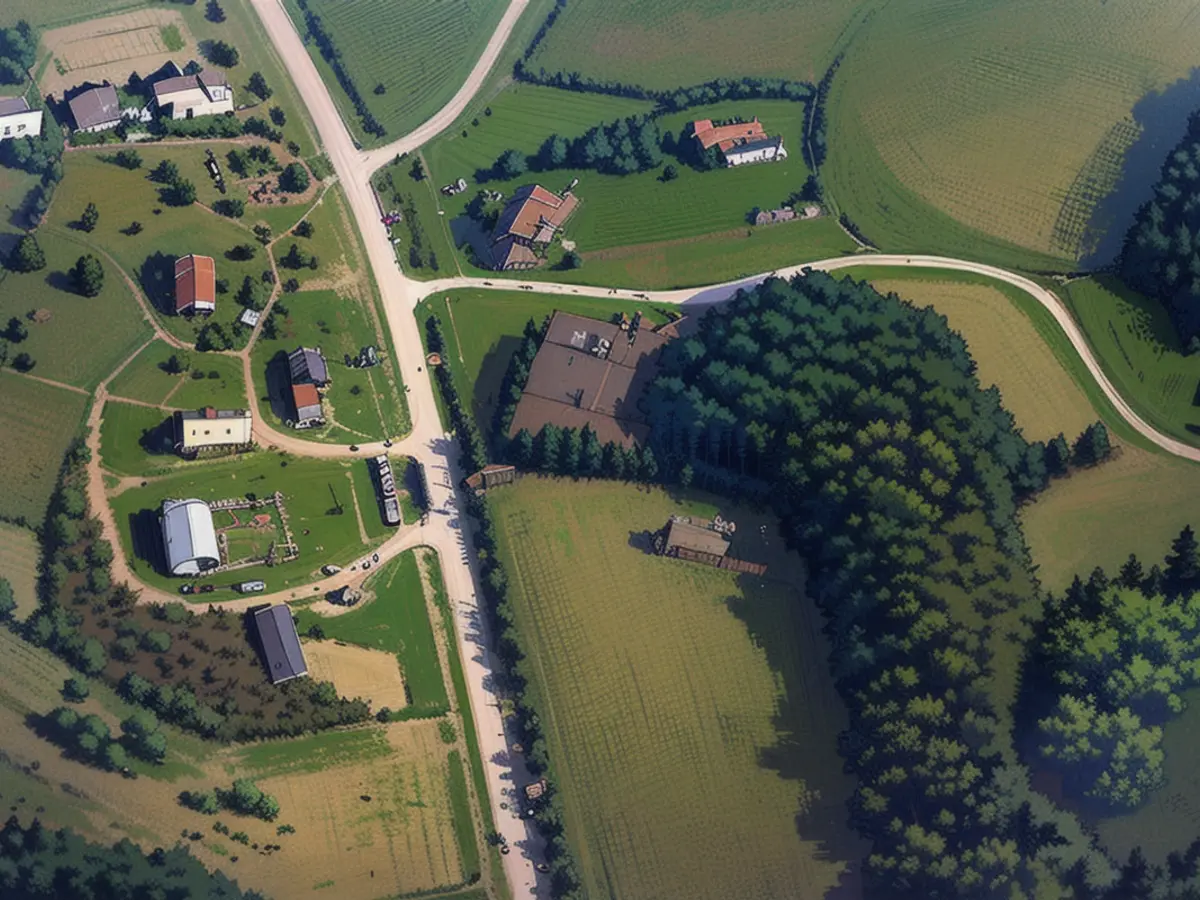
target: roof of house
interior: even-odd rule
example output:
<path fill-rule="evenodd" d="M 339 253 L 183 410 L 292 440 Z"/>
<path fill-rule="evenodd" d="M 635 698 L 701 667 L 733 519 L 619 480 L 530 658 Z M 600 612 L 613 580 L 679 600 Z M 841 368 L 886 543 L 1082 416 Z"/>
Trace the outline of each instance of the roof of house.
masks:
<path fill-rule="evenodd" d="M 215 264 L 212 257 L 193 255 L 178 258 L 175 263 L 175 282 L 176 312 L 180 312 L 196 303 L 204 303 L 215 304 L 216 294 Z"/>
<path fill-rule="evenodd" d="M 503 237 L 492 246 L 493 266 L 498 270 L 519 266 L 523 264 L 536 265 L 539 260 L 535 253 L 527 246 L 518 242 L 511 234 Z"/>
<path fill-rule="evenodd" d="M 322 417 L 321 399 L 315 385 L 307 383 L 293 384 L 292 389 L 293 400 L 297 411 L 298 420 L 304 420 Z"/>
<path fill-rule="evenodd" d="M 514 235 L 532 240 L 549 225 L 551 231 L 560 228 L 578 204 L 578 199 L 570 191 L 561 197 L 539 185 L 524 185 L 517 189 L 499 217 L 492 237 L 498 241 L 510 235 Z"/>
<path fill-rule="evenodd" d="M 707 528 L 684 522 L 672 520 L 668 526 L 666 541 L 667 548 L 680 547 L 701 552 L 724 556 L 729 548 L 729 542 L 722 534 Z"/>
<path fill-rule="evenodd" d="M 30 107 L 24 97 L 14 97 L 12 98 L 0 98 L 0 116 L 10 115 L 29 111 Z"/>
<path fill-rule="evenodd" d="M 722 143 L 722 150 L 726 155 L 747 153 L 754 152 L 772 147 L 777 149 L 781 146 L 783 141 L 782 137 L 764 137 L 752 140 L 740 140 L 736 139 L 727 147 Z"/>
<path fill-rule="evenodd" d="M 705 151 L 717 144 L 723 151 L 727 149 L 726 144 L 731 147 L 737 139 L 747 140 L 765 136 L 765 131 L 756 117 L 753 121 L 719 126 L 715 126 L 710 119 L 697 120 L 692 123 L 695 136 Z"/>
<path fill-rule="evenodd" d="M 119 120 L 121 116 L 118 97 L 115 87 L 108 84 L 92 88 L 75 96 L 68 104 L 77 127 L 83 129 Z"/>
<path fill-rule="evenodd" d="M 208 87 L 221 86 L 228 86 L 229 83 L 225 73 L 217 69 L 204 69 L 196 76 L 202 84 Z"/>
<path fill-rule="evenodd" d="M 257 325 L 261 317 L 261 312 L 253 309 L 247 308 L 240 315 L 238 321 L 243 324 L 253 328 Z"/>
<path fill-rule="evenodd" d="M 254 611 L 253 617 L 265 658 L 268 675 L 272 683 L 277 683 L 307 674 L 307 668 L 299 638 L 289 607 L 285 604 L 277 604 Z"/>
<path fill-rule="evenodd" d="M 217 70 L 206 69 L 196 75 L 182 75 L 166 78 L 154 83 L 153 88 L 156 100 L 161 103 L 170 103 L 170 95 L 187 91 L 220 86 L 228 86 L 228 81 L 225 75 Z"/>
<path fill-rule="evenodd" d="M 319 349 L 300 347 L 288 355 L 288 360 L 291 379 L 294 384 L 313 384 L 322 385 L 328 382 L 328 371 L 326 362 Z"/>
<path fill-rule="evenodd" d="M 175 572 L 191 560 L 210 560 L 213 566 L 219 563 L 220 556 L 211 512 L 207 504 L 198 499 L 164 500 L 162 508 L 162 527 L 165 551 L 169 570 Z"/>
<path fill-rule="evenodd" d="M 248 419 L 252 417 L 249 410 L 242 409 L 228 410 L 221 410 L 210 407 L 196 410 L 180 410 L 176 412 L 177 416 L 184 420 L 195 419 Z"/>

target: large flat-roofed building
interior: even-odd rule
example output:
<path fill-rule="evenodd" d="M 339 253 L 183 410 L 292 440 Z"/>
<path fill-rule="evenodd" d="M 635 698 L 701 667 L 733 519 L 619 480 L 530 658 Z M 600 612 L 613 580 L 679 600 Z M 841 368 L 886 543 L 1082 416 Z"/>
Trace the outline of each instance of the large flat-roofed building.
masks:
<path fill-rule="evenodd" d="M 575 428 L 592 427 L 601 443 L 613 442 L 625 446 L 643 443 L 650 433 L 649 419 L 638 403 L 656 375 L 662 349 L 670 337 L 641 326 L 637 319 L 625 331 L 619 325 L 556 311 L 534 362 L 510 430 L 512 435 L 524 428 L 535 434 L 546 424 Z"/>
<path fill-rule="evenodd" d="M 216 290 L 215 267 L 214 260 L 210 257 L 192 254 L 177 259 L 175 263 L 175 305 L 177 314 L 196 313 L 211 313 L 215 311 Z"/>
<path fill-rule="evenodd" d="M 164 500 L 161 515 L 162 534 L 167 566 L 170 574 L 183 576 L 194 575 L 216 568 L 220 565 L 220 554 L 210 509 L 206 503 L 198 499 Z"/>
<path fill-rule="evenodd" d="M 0 141 L 24 137 L 39 137 L 41 130 L 43 113 L 42 109 L 31 109 L 24 97 L 15 97 L 11 98 L 0 98 Z"/>
<path fill-rule="evenodd" d="M 306 675 L 308 671 L 298 634 L 289 607 L 285 604 L 277 604 L 255 610 L 253 616 L 269 679 L 275 684 Z"/>
<path fill-rule="evenodd" d="M 174 418 L 176 449 L 181 452 L 193 452 L 214 447 L 245 446 L 252 442 L 252 417 L 249 410 L 218 410 L 210 407 L 199 410 L 182 410 L 175 413 Z"/>

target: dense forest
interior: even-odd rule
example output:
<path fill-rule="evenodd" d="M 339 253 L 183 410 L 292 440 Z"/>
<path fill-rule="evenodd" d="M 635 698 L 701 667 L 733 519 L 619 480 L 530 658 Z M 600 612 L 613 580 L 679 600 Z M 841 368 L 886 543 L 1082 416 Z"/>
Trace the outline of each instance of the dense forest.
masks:
<path fill-rule="evenodd" d="M 1140 209 L 1127 236 L 1119 266 L 1121 275 L 1129 287 L 1162 301 L 1188 353 L 1200 352 L 1200 114 L 1194 114 L 1190 120 L 1186 134 L 1166 160 L 1151 200 Z"/>
<path fill-rule="evenodd" d="M 72 900 L 114 900 L 118 898 L 169 898 L 177 900 L 263 900 L 263 895 L 253 891 L 243 891 L 220 872 L 210 872 L 181 846 L 166 850 L 158 848 L 146 855 L 126 838 L 110 848 L 91 843 L 69 829 L 50 831 L 35 820 L 28 828 L 22 828 L 15 817 L 11 817 L 0 832 L 0 895 L 7 900 L 37 900 L 68 897 Z"/>

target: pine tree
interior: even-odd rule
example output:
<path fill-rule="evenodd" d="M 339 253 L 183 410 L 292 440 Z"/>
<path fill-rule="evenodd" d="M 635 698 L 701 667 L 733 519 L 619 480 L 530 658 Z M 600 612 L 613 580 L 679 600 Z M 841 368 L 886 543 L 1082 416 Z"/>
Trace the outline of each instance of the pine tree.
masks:
<path fill-rule="evenodd" d="M 534 438 L 527 429 L 521 428 L 509 444 L 509 458 L 512 464 L 523 469 L 529 468 L 534 456 Z"/>
<path fill-rule="evenodd" d="M 648 444 L 642 448 L 639 461 L 639 469 L 638 473 L 641 480 L 647 482 L 653 482 L 657 480 L 659 471 L 657 460 L 651 447 Z"/>
<path fill-rule="evenodd" d="M 95 297 L 103 290 L 104 274 L 103 268 L 99 260 L 91 254 L 85 254 L 78 259 L 76 264 L 70 271 L 71 279 L 76 291 L 80 294 L 87 297 Z"/>
<path fill-rule="evenodd" d="M 599 476 L 603 463 L 603 449 L 595 432 L 589 424 L 583 431 L 580 465 L 578 470 L 579 474 L 589 478 Z"/>
<path fill-rule="evenodd" d="M 561 474 L 575 476 L 579 471 L 582 448 L 582 437 L 578 428 L 565 429 L 560 454 L 558 470 Z"/>
<path fill-rule="evenodd" d="M 1179 535 L 1172 543 L 1172 550 L 1165 560 L 1165 580 L 1168 593 L 1176 595 L 1194 590 L 1200 583 L 1200 545 L 1191 526 L 1187 525 L 1182 530 Z"/>
<path fill-rule="evenodd" d="M 80 229 L 86 232 L 92 232 L 98 223 L 99 217 L 98 209 L 94 203 L 89 202 L 81 216 L 79 222 Z"/>
<path fill-rule="evenodd" d="M 1137 588 L 1141 585 L 1144 575 L 1143 567 L 1140 561 L 1134 553 L 1130 553 L 1128 558 L 1121 568 L 1118 578 L 1118 582 L 1124 587 L 1128 589 L 1133 589 Z"/>
<path fill-rule="evenodd" d="M 546 471 L 553 471 L 559 459 L 562 441 L 562 432 L 560 428 L 551 424 L 546 424 L 539 433 L 535 445 L 535 457 L 537 470 Z"/>
<path fill-rule="evenodd" d="M 1060 476 L 1066 474 L 1070 460 L 1070 450 L 1064 434 L 1061 432 L 1046 445 L 1046 468 L 1051 476 Z"/>
<path fill-rule="evenodd" d="M 46 264 L 45 255 L 33 234 L 25 234 L 19 240 L 8 261 L 8 267 L 13 271 L 26 273 L 40 270 L 44 268 Z"/>

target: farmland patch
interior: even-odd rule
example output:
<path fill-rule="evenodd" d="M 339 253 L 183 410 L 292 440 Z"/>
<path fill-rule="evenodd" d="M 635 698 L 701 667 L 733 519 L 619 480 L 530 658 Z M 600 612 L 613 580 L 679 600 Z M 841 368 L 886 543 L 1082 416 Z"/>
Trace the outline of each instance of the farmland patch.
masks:
<path fill-rule="evenodd" d="M 340 694 L 351 698 L 358 697 L 369 700 L 373 708 L 401 709 L 407 705 L 405 687 L 396 657 L 392 654 L 349 645 L 334 641 L 310 641 L 305 643 L 305 657 L 309 666 L 310 676 L 320 681 L 332 681 Z"/>
<path fill-rule="evenodd" d="M 37 606 L 36 586 L 40 549 L 36 534 L 28 529 L 0 522 L 0 576 L 6 579 L 12 587 L 17 606 L 13 617 L 22 622 Z"/>

